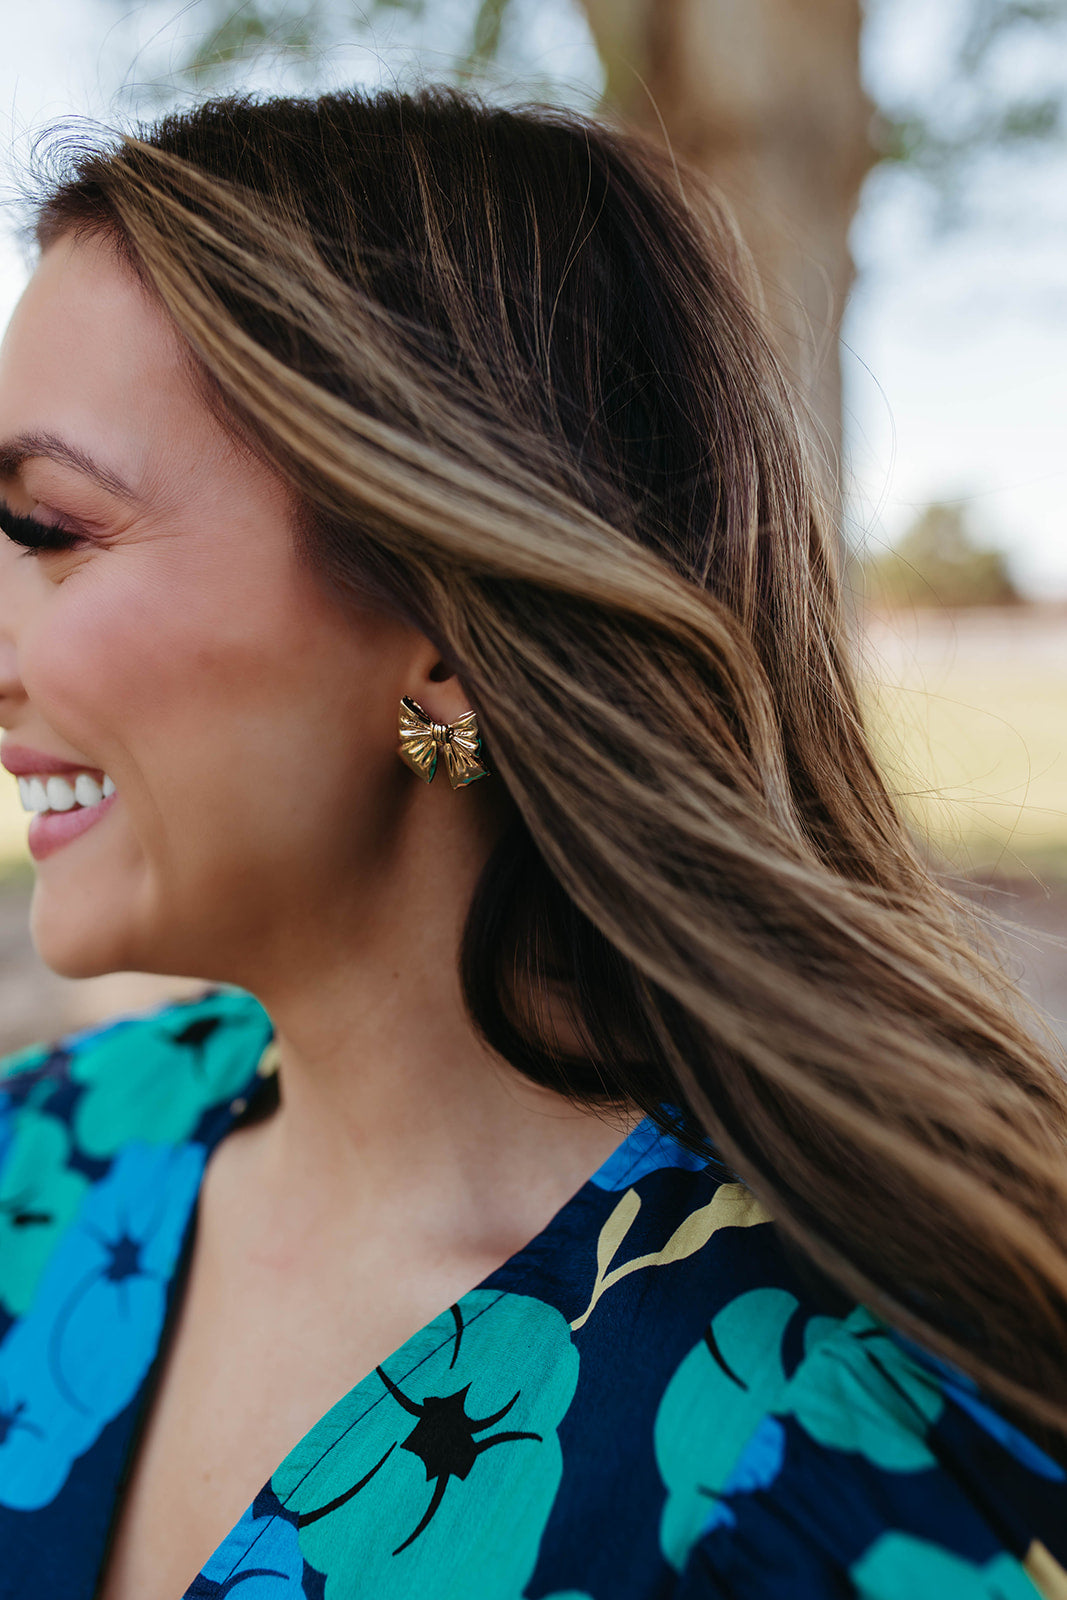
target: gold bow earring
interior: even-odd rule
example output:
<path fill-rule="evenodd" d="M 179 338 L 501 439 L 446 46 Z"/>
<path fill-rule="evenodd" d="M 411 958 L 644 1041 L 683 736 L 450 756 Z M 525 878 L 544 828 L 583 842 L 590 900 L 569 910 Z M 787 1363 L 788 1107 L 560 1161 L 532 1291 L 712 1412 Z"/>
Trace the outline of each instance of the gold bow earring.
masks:
<path fill-rule="evenodd" d="M 475 711 L 468 711 L 451 723 L 436 723 L 414 699 L 405 695 L 400 701 L 398 727 L 399 740 L 398 753 L 407 766 L 427 783 L 431 782 L 436 771 L 439 754 L 443 753 L 451 786 L 454 790 L 488 774 L 488 769 L 480 760 L 481 743 Z"/>

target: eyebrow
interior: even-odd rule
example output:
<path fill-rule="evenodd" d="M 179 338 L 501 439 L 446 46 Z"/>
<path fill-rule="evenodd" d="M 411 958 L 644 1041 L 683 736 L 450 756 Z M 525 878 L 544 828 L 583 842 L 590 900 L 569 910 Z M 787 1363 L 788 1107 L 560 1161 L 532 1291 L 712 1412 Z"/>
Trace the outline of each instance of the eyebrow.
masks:
<path fill-rule="evenodd" d="M 16 477 L 26 461 L 33 459 L 49 459 L 70 467 L 93 480 L 109 493 L 129 501 L 138 501 L 141 497 L 111 468 L 97 461 L 86 452 L 55 435 L 44 432 L 24 433 L 0 444 L 0 480 L 8 481 Z"/>

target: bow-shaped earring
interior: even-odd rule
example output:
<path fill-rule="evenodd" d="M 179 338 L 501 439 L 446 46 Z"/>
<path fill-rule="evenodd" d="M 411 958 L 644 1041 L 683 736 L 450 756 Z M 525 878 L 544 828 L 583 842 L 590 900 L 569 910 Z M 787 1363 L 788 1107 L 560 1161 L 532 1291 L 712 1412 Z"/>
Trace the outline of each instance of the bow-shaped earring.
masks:
<path fill-rule="evenodd" d="M 399 742 L 398 753 L 407 766 L 429 784 L 436 771 L 439 754 L 443 754 L 451 786 L 454 790 L 488 774 L 488 769 L 480 760 L 481 740 L 474 711 L 468 711 L 451 723 L 436 723 L 414 699 L 405 695 L 400 701 L 398 725 Z"/>

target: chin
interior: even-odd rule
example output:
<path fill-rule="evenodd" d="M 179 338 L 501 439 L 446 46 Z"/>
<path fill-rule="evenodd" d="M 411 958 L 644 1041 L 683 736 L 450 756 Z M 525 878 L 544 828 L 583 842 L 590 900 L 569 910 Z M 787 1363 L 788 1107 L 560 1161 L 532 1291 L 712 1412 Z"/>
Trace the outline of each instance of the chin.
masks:
<path fill-rule="evenodd" d="M 61 978 L 73 980 L 99 979 L 119 974 L 144 980 L 144 1004 L 153 1004 L 165 995 L 200 991 L 213 984 L 232 982 L 230 978 L 199 970 L 202 963 L 195 958 L 188 960 L 190 950 L 171 941 L 151 938 L 143 926 L 138 928 L 118 904 L 111 911 L 98 897 L 72 897 L 66 885 L 62 896 L 50 892 L 50 886 L 38 879 L 30 912 L 30 934 L 36 953 L 44 965 Z M 125 1000 L 114 1009 L 125 1009 Z"/>
<path fill-rule="evenodd" d="M 71 979 L 93 978 L 116 972 L 145 969 L 131 948 L 131 941 L 114 928 L 108 929 L 108 919 L 99 906 L 89 902 L 78 903 L 68 894 L 61 897 L 51 894 L 39 878 L 35 887 L 30 916 L 30 934 L 36 952 L 42 963 L 59 976 Z"/>
<path fill-rule="evenodd" d="M 59 977 L 76 980 L 101 977 L 112 973 L 133 970 L 129 962 L 107 955 L 97 942 L 73 939 L 46 929 L 40 932 L 31 924 L 31 938 L 37 954 L 42 963 Z"/>

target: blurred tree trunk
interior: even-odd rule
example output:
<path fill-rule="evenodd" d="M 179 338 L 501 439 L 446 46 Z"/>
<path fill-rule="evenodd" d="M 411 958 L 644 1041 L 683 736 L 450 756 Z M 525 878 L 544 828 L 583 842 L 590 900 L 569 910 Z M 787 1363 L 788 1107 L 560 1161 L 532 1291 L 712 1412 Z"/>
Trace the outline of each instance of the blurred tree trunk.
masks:
<path fill-rule="evenodd" d="M 874 160 L 869 131 L 872 108 L 861 86 L 859 72 L 860 0 L 581 0 L 606 72 L 605 102 L 628 121 L 667 138 L 677 157 L 709 176 L 730 202 L 759 269 L 782 353 L 809 395 L 832 471 L 838 470 L 842 434 L 839 326 L 854 273 L 847 238 L 862 182 Z"/>

